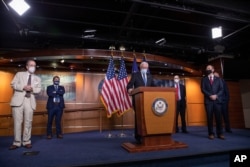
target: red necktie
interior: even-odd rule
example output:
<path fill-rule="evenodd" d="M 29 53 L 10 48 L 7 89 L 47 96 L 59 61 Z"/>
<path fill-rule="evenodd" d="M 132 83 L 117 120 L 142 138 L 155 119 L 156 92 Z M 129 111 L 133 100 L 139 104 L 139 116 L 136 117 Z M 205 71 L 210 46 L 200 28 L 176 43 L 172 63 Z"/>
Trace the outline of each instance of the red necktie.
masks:
<path fill-rule="evenodd" d="M 179 86 L 180 85 L 176 84 L 176 100 L 177 100 L 181 99 L 179 97 Z"/>
<path fill-rule="evenodd" d="M 213 84 L 213 80 L 212 76 L 209 77 L 210 82 L 211 86 Z"/>

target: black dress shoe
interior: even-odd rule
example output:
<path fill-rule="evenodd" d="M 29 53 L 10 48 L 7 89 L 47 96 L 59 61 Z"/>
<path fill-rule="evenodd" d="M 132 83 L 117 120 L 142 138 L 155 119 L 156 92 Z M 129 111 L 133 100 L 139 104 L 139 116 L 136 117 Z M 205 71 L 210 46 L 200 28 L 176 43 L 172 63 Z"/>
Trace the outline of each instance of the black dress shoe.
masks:
<path fill-rule="evenodd" d="M 225 139 L 224 135 L 219 135 L 218 138 L 224 140 L 225 140 Z"/>
<path fill-rule="evenodd" d="M 26 148 L 29 149 L 33 148 L 32 147 L 32 145 L 31 144 L 27 144 L 23 146 Z"/>
<path fill-rule="evenodd" d="M 62 139 L 63 137 L 61 134 L 56 136 L 58 137 L 56 138 Z"/>
<path fill-rule="evenodd" d="M 214 138 L 214 135 L 212 134 L 207 137 L 211 140 L 215 139 Z"/>
<path fill-rule="evenodd" d="M 52 139 L 52 137 L 53 136 L 49 135 L 48 134 L 47 139 Z"/>
<path fill-rule="evenodd" d="M 19 148 L 19 146 L 13 145 L 12 144 L 9 148 L 9 150 L 14 150 L 18 148 Z"/>
<path fill-rule="evenodd" d="M 232 133 L 232 130 L 226 130 L 227 133 Z"/>
<path fill-rule="evenodd" d="M 188 131 L 187 130 L 183 130 L 182 133 L 188 133 Z"/>

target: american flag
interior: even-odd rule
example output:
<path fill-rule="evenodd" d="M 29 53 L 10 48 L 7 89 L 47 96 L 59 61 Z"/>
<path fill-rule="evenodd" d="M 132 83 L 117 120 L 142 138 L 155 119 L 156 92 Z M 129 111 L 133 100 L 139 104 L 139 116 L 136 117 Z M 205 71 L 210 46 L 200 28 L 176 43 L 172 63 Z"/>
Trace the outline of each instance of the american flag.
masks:
<path fill-rule="evenodd" d="M 119 116 L 123 114 L 128 111 L 132 110 L 132 103 L 130 98 L 127 92 L 126 85 L 127 87 L 128 82 L 128 78 L 126 70 L 125 63 L 123 58 L 121 58 L 120 63 L 120 67 L 118 77 L 117 79 L 118 81 L 120 97 L 120 109 L 118 113 L 118 117 Z"/>
<path fill-rule="evenodd" d="M 109 65 L 107 71 L 102 88 L 101 93 L 101 99 L 106 109 L 107 113 L 107 117 L 111 117 L 113 113 L 114 113 L 118 112 L 120 103 L 119 98 L 116 97 L 119 97 L 119 91 L 118 82 L 115 75 L 115 71 L 113 59 L 111 56 L 109 63 Z"/>
<path fill-rule="evenodd" d="M 134 58 L 132 68 L 132 73 L 135 73 L 139 71 L 138 67 L 135 56 Z"/>

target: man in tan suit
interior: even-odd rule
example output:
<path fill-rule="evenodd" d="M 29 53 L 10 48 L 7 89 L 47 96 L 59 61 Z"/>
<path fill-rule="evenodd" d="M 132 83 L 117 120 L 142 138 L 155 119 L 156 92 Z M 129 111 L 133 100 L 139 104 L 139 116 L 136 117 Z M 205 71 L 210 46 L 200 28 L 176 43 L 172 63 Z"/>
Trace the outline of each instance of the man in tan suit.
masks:
<path fill-rule="evenodd" d="M 11 100 L 10 104 L 12 108 L 12 114 L 14 122 L 14 140 L 13 144 L 9 147 L 9 150 L 13 150 L 18 148 L 22 145 L 26 148 L 32 148 L 31 142 L 30 137 L 31 139 L 31 133 L 33 116 L 33 112 L 36 108 L 36 101 L 34 95 L 34 94 L 38 94 L 41 90 L 41 79 L 37 76 L 34 74 L 36 67 L 36 62 L 32 60 L 28 60 L 26 64 L 26 67 L 27 71 L 25 72 L 18 72 L 14 77 L 11 83 L 11 87 L 13 88 L 14 92 L 13 96 Z M 23 133 L 22 130 L 22 122 L 23 124 Z"/>

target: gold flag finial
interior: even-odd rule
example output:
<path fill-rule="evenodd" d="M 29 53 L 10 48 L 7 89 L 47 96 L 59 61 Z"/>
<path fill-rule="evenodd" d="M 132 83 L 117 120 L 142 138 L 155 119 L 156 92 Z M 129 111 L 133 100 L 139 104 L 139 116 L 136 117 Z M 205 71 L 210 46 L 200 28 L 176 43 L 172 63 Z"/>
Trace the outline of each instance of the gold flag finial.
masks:
<path fill-rule="evenodd" d="M 125 50 L 125 48 L 122 44 L 119 48 L 119 49 L 121 52 L 122 57 L 124 57 L 123 53 Z"/>
<path fill-rule="evenodd" d="M 115 46 L 111 45 L 109 48 L 110 51 L 111 49 L 111 55 L 113 58 L 113 51 L 115 50 Z"/>

